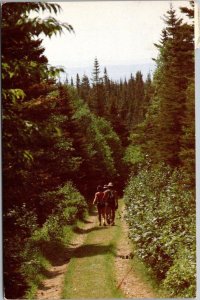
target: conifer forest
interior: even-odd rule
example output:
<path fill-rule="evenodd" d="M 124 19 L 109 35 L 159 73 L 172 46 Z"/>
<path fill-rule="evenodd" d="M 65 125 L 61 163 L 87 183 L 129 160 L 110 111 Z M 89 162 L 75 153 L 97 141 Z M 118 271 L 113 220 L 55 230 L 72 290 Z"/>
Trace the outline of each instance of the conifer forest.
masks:
<path fill-rule="evenodd" d="M 44 53 L 41 34 L 50 37 L 56 34 L 72 35 L 76 29 L 73 24 L 59 22 L 60 4 L 37 2 L 9 3 L 2 5 L 2 151 L 3 195 L 3 260 L 5 296 L 9 299 L 25 299 L 33 283 L 36 288 L 40 284 L 48 254 L 45 249 L 56 243 L 60 245 L 69 243 L 73 229 L 78 220 L 83 220 L 91 209 L 92 201 L 97 185 L 112 181 L 117 188 L 120 198 L 124 198 L 130 242 L 134 244 L 135 254 L 145 264 L 160 287 L 166 290 L 170 297 L 193 298 L 196 294 L 196 210 L 195 187 L 195 105 L 194 68 L 194 1 L 189 1 L 187 6 L 180 7 L 179 11 L 185 20 L 179 17 L 172 5 L 163 17 L 163 29 L 154 45 L 158 50 L 158 57 L 154 58 L 156 66 L 155 72 L 145 78 L 140 70 L 126 78 L 118 81 L 111 80 L 106 66 L 101 66 L 97 56 L 91 63 L 93 70 L 91 76 L 77 74 L 76 79 L 59 80 L 59 75 L 63 69 L 49 65 Z M 41 11 L 53 12 L 57 14 L 57 18 L 41 19 L 37 14 Z M 29 17 L 33 11 L 36 17 Z"/>

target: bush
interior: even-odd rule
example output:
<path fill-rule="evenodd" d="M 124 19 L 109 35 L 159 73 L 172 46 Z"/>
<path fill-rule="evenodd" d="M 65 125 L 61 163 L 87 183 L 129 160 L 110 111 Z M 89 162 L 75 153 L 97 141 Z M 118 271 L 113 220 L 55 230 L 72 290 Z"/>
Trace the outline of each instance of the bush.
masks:
<path fill-rule="evenodd" d="M 29 238 L 34 232 L 37 228 L 37 219 L 35 214 L 33 211 L 29 211 L 24 202 L 21 206 L 14 205 L 4 216 L 4 257 L 4 277 L 5 289 L 6 297 L 9 299 L 15 296 L 18 298 L 22 297 L 24 292 L 27 287 L 26 279 L 21 271 L 21 267 L 26 263 L 26 259 L 24 257 L 23 252 L 27 244 Z"/>
<path fill-rule="evenodd" d="M 188 257 L 183 253 L 195 253 L 195 207 L 194 192 L 190 187 L 186 185 L 185 176 L 182 170 L 173 170 L 163 165 L 152 168 L 148 166 L 144 169 L 135 177 L 131 177 L 128 185 L 125 191 L 125 200 L 127 212 L 126 218 L 130 227 L 129 234 L 136 246 L 136 253 L 153 271 L 158 281 L 165 287 L 169 288 L 170 292 L 175 296 L 179 295 L 181 284 L 185 287 L 182 293 L 186 295 L 191 294 L 195 287 L 194 269 L 195 263 L 195 255 Z M 179 275 L 180 270 L 179 266 L 183 262 L 183 268 L 189 268 L 185 271 L 184 276 Z M 176 274 L 180 281 L 179 283 L 173 279 Z"/>
<path fill-rule="evenodd" d="M 83 219 L 87 209 L 87 205 L 84 198 L 72 184 L 73 183 L 69 182 L 55 190 L 41 194 L 40 200 L 41 210 L 46 206 L 49 213 L 45 223 L 39 228 L 36 216 L 33 212 L 28 211 L 25 204 L 20 207 L 14 207 L 8 214 L 5 219 L 6 225 L 6 232 L 4 232 L 4 248 L 5 246 L 4 256 L 5 266 L 4 271 L 5 293 L 7 298 L 22 298 L 28 290 L 35 289 L 45 274 L 45 268 L 49 265 L 56 254 L 62 254 L 72 235 L 72 225 L 76 223 L 78 219 Z"/>
<path fill-rule="evenodd" d="M 164 289 L 166 289 L 170 291 L 170 296 L 173 297 L 180 297 L 191 298 L 195 297 L 196 292 L 196 288 L 195 284 L 196 280 L 196 274 L 195 253 L 195 249 L 191 252 L 192 251 L 187 248 L 180 248 L 180 249 L 177 254 L 177 256 L 172 267 L 171 267 L 167 273 L 166 279 L 163 281 L 163 285 Z"/>
<path fill-rule="evenodd" d="M 83 196 L 76 189 L 70 181 L 64 185 L 59 187 L 55 190 L 42 193 L 40 197 L 41 206 L 45 208 L 43 209 L 48 211 L 48 217 L 45 223 L 44 227 L 48 225 L 52 219 L 52 223 L 60 223 L 60 225 L 64 225 L 68 224 L 69 225 L 74 223 L 76 219 L 82 219 L 87 209 L 87 204 Z"/>

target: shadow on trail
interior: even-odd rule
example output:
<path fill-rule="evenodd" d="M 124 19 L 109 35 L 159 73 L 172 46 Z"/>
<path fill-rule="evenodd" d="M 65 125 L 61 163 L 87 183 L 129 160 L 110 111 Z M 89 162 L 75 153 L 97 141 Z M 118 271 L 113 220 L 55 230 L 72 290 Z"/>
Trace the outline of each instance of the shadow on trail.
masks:
<path fill-rule="evenodd" d="M 53 256 L 52 253 L 49 257 L 49 252 L 47 256 L 47 252 L 46 255 L 51 262 L 53 266 L 57 266 L 67 262 L 71 259 L 74 258 L 82 258 L 94 256 L 99 255 L 104 255 L 109 253 L 114 256 L 116 255 L 114 250 L 115 248 L 113 244 L 108 245 L 94 244 L 89 244 L 87 245 L 83 245 L 76 248 L 72 250 L 64 248 L 57 248 Z M 57 271 L 48 271 L 48 270 L 44 268 L 41 273 L 45 275 L 45 277 L 49 279 L 54 278 L 61 274 L 62 272 L 61 270 Z M 51 286 L 45 286 L 42 282 L 39 284 L 39 288 L 43 291 L 51 290 Z M 59 255 L 61 255 L 62 254 L 61 258 Z M 58 260 L 59 257 L 59 262 Z"/>
<path fill-rule="evenodd" d="M 55 278 L 61 274 L 63 274 L 63 270 L 51 271 L 48 270 L 44 268 L 42 268 L 41 273 L 42 274 L 44 275 L 46 279 L 51 279 Z M 39 288 L 43 290 L 47 290 L 51 289 L 51 286 L 44 286 L 46 285 L 42 282 L 40 282 L 39 287 Z"/>
<path fill-rule="evenodd" d="M 54 266 L 61 266 L 66 263 L 70 261 L 70 259 L 75 258 L 81 258 L 90 257 L 98 255 L 102 255 L 110 253 L 111 255 L 115 256 L 115 248 L 113 244 L 105 245 L 100 244 L 102 243 L 96 244 L 91 244 L 79 246 L 75 248 L 71 248 L 69 247 L 67 248 L 62 245 L 58 243 L 53 244 L 46 242 L 46 244 L 44 248 L 43 249 L 43 255 L 49 260 L 53 267 Z M 57 277 L 62 271 L 58 270 L 59 271 L 49 271 L 45 268 L 42 268 L 41 273 L 46 276 L 45 277 L 50 279 L 53 278 Z M 48 290 L 49 288 L 50 287 L 45 287 L 42 283 L 38 286 L 42 290 Z"/>
<path fill-rule="evenodd" d="M 64 245 L 59 241 L 55 239 L 54 241 L 38 241 L 37 246 L 40 250 L 43 256 L 51 263 L 52 267 L 60 267 L 69 262 L 73 258 L 80 258 L 89 257 L 97 255 L 103 255 L 109 253 L 115 256 L 114 247 L 112 244 L 108 245 L 102 245 L 101 243 L 97 244 L 91 244 L 78 246 L 78 245 L 71 243 L 68 244 L 68 246 Z M 94 227 L 86 229 L 75 226 L 73 229 L 74 232 L 78 234 L 87 234 L 94 231 L 98 232 L 104 230 L 106 231 L 110 226 L 94 226 Z M 63 271 L 57 270 L 48 271 L 46 268 L 42 267 L 40 271 L 47 279 L 55 278 Z M 42 291 L 50 289 L 50 287 L 47 287 L 41 283 L 39 287 Z M 95 216 L 96 216 L 98 212 L 94 211 L 89 214 Z M 81 220 L 85 223 L 93 223 L 93 222 L 85 220 Z"/>
<path fill-rule="evenodd" d="M 83 245 L 77 248 L 76 249 L 74 252 L 72 257 L 75 258 L 80 258 L 89 257 L 97 255 L 103 255 L 109 253 L 115 256 L 115 252 L 114 250 L 115 248 L 113 244 L 108 245 L 94 244 L 89 244 L 87 245 Z"/>
<path fill-rule="evenodd" d="M 97 226 L 87 229 L 83 229 L 79 227 L 74 227 L 73 230 L 75 233 L 82 234 L 87 234 L 94 231 L 105 230 L 109 228 L 108 226 L 100 226 L 98 227 Z"/>
<path fill-rule="evenodd" d="M 60 242 L 55 240 L 56 241 L 43 241 L 42 244 L 39 245 L 42 255 L 50 262 L 52 266 L 61 266 L 69 261 L 70 259 L 69 253 L 71 252 L 70 249 L 71 248 L 68 248 Z M 48 276 L 48 270 L 47 273 L 46 275 Z M 46 271 L 45 269 L 45 271 L 44 274 Z"/>
<path fill-rule="evenodd" d="M 55 278 L 61 274 L 63 274 L 63 271 L 62 270 L 56 271 L 48 271 L 48 270 L 44 268 L 41 273 L 48 279 L 51 279 Z M 47 291 L 51 289 L 52 288 L 51 284 L 50 286 L 44 286 L 46 285 L 42 282 L 40 282 L 38 288 L 43 291 Z"/>
<path fill-rule="evenodd" d="M 43 256 L 50 262 L 52 266 L 62 266 L 62 265 L 67 263 L 70 259 L 74 257 L 78 257 L 91 256 L 106 253 L 104 252 L 112 251 L 112 247 L 111 245 L 107 246 L 95 245 L 89 245 L 77 247 L 73 244 L 72 243 L 67 246 L 67 247 L 60 242 L 55 240 L 56 241 L 43 241 L 43 242 L 38 244 L 38 245 Z M 105 230 L 109 227 L 105 227 L 101 226 L 103 227 L 95 227 L 88 229 L 82 229 L 78 227 L 74 227 L 74 232 L 86 234 L 93 231 Z M 42 273 L 49 277 L 48 270 L 47 272 L 45 268 L 42 272 Z M 79 253 L 80 251 L 84 251 L 80 254 Z"/>

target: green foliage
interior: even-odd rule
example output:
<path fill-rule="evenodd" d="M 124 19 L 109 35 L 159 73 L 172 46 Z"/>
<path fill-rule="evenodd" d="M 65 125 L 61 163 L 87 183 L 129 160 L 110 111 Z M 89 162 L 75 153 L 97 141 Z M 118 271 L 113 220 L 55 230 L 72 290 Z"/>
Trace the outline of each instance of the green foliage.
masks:
<path fill-rule="evenodd" d="M 40 209 L 44 211 L 49 211 L 46 221 L 41 228 L 38 227 L 36 215 L 31 211 L 30 213 L 24 203 L 21 207 L 15 207 L 9 211 L 6 220 L 5 227 L 7 231 L 12 230 L 12 238 L 7 237 L 4 241 L 5 253 L 4 257 L 5 261 L 9 261 L 9 264 L 5 264 L 5 277 L 8 296 L 10 293 L 15 288 L 14 292 L 18 297 L 22 297 L 29 285 L 33 287 L 38 285 L 44 276 L 44 271 L 49 265 L 49 258 L 43 248 L 45 243 L 51 244 L 56 242 L 63 247 L 67 245 L 71 237 L 72 231 L 71 226 L 75 224 L 78 219 L 83 219 L 87 210 L 87 205 L 84 198 L 72 184 L 73 183 L 69 182 L 53 191 L 43 193 L 40 198 L 41 204 Z"/>
<path fill-rule="evenodd" d="M 28 285 L 33 286 L 33 282 L 37 287 L 40 282 L 42 277 L 44 277 L 44 271 L 47 267 L 55 259 L 59 259 L 58 255 L 64 255 L 60 253 L 64 251 L 71 239 L 72 235 L 72 226 L 76 224 L 77 220 L 83 220 L 84 217 L 87 211 L 87 204 L 84 198 L 73 185 L 71 182 L 67 182 L 64 186 L 60 187 L 53 191 L 43 193 L 40 200 L 42 203 L 41 209 L 47 206 L 52 208 L 45 223 L 44 223 L 42 227 L 35 230 L 22 252 L 25 261 L 27 261 L 27 264 L 23 265 L 21 269 L 22 273 L 25 277 Z M 54 252 L 58 252 L 57 256 Z"/>
<path fill-rule="evenodd" d="M 183 162 L 183 157 L 187 158 L 188 164 L 187 168 L 190 173 L 192 170 L 192 159 L 194 163 L 194 139 L 193 125 L 194 121 L 193 117 L 194 103 L 192 93 L 188 94 L 188 89 L 194 78 L 194 47 L 193 43 L 194 35 L 194 29 L 192 24 L 183 23 L 182 19 L 177 18 L 175 10 L 171 6 L 164 18 L 166 26 L 162 33 L 160 44 L 155 44 L 159 51 L 158 59 L 156 59 L 157 67 L 153 80 L 154 92 L 147 114 L 144 124 L 143 132 L 144 146 L 154 161 L 159 162 L 161 160 L 172 166 L 180 166 Z M 186 132 L 190 132 L 190 138 L 187 137 Z M 187 148 L 189 150 L 188 157 L 187 154 Z M 190 139 L 187 143 L 187 138 Z"/>
<path fill-rule="evenodd" d="M 75 189 L 71 183 L 67 183 L 62 187 L 58 187 L 55 191 L 51 191 L 45 192 L 40 195 L 41 209 L 46 209 L 47 205 L 49 207 L 49 211 L 52 211 L 48 215 L 48 217 L 43 227 L 45 228 L 47 226 L 51 231 L 52 237 L 59 238 L 59 232 L 57 234 L 52 230 L 56 227 L 58 231 L 59 231 L 59 223 L 61 227 L 66 224 L 71 225 L 78 219 L 82 219 L 87 209 L 87 205 L 83 196 Z M 52 224 L 52 229 L 51 227 Z"/>
<path fill-rule="evenodd" d="M 167 273 L 166 279 L 163 282 L 163 286 L 166 290 L 170 291 L 170 297 L 190 298 L 195 297 L 196 293 L 196 285 L 194 284 L 196 281 L 196 268 L 195 259 L 196 261 L 195 248 L 191 253 L 190 249 L 186 248 L 180 248 L 179 252 L 177 254 L 177 258 L 174 265 L 173 265 Z"/>
<path fill-rule="evenodd" d="M 120 191 L 128 175 L 130 167 L 136 174 L 149 155 L 154 163 L 164 160 L 172 165 L 181 164 L 178 170 L 162 166 L 153 168 L 149 165 L 140 172 L 137 177 L 131 179 L 126 191 L 127 215 L 130 226 L 130 237 L 137 243 L 138 254 L 153 270 L 158 279 L 162 281 L 164 288 L 170 289 L 171 295 L 194 296 L 195 245 L 194 188 L 194 103 L 193 62 L 193 25 L 183 24 L 176 18 L 173 9 L 169 11 L 166 20 L 167 28 L 163 32 L 161 44 L 157 45 L 160 52 L 153 84 L 150 75 L 144 83 L 141 72 L 137 72 L 136 76 L 119 83 L 111 81 L 105 68 L 103 78 L 100 77 L 100 66 L 95 58 L 93 86 L 85 75 L 81 80 L 77 74 L 76 89 L 67 85 L 56 84 L 55 80 L 62 68 L 49 67 L 39 36 L 41 32 L 50 37 L 54 34 L 62 33 L 64 29 L 73 32 L 72 26 L 66 23 L 62 24 L 52 17 L 42 20 L 38 17 L 30 18 L 30 12 L 48 11 L 58 13 L 60 9 L 59 4 L 39 3 L 5 3 L 2 8 L 2 40 L 3 154 L 4 240 L 5 280 L 6 297 L 23 297 L 31 281 L 35 290 L 51 257 L 52 249 L 63 251 L 71 236 L 71 228 L 78 218 L 83 218 L 88 206 L 79 191 L 90 200 L 93 196 L 96 186 L 112 180 Z M 192 11 L 183 8 L 182 11 L 192 17 Z M 186 271 L 182 266 L 188 266 Z"/>
<path fill-rule="evenodd" d="M 144 119 L 152 93 L 152 84 L 150 74 L 148 76 L 146 81 L 143 80 L 143 76 L 140 71 L 137 72 L 135 78 L 131 75 L 130 79 L 118 82 L 114 82 L 109 78 L 106 67 L 104 70 L 104 75 L 100 76 L 100 66 L 96 57 L 94 64 L 93 77 L 91 86 L 88 78 L 85 74 L 80 81 L 78 76 L 77 91 L 80 97 L 86 102 L 93 113 L 106 119 L 111 123 L 113 128 L 120 137 L 124 146 L 128 144 L 127 138 L 129 133 L 132 128 Z"/>
<path fill-rule="evenodd" d="M 180 153 L 180 158 L 185 170 L 190 176 L 190 182 L 195 185 L 195 103 L 194 82 L 192 82 L 188 87 L 186 93 L 187 98 L 186 99 L 186 108 L 184 120 L 183 125 L 183 135 L 181 141 L 181 145 L 182 145 Z"/>
<path fill-rule="evenodd" d="M 4 278 L 6 285 L 7 296 L 13 297 L 12 296 L 14 290 L 15 295 L 22 296 L 27 286 L 25 279 L 20 269 L 25 262 L 22 251 L 26 246 L 27 241 L 37 228 L 37 217 L 34 211 L 29 211 L 25 203 L 20 206 L 16 204 L 12 208 L 8 209 L 7 214 L 4 213 L 4 242 L 3 246 L 4 254 Z"/>
<path fill-rule="evenodd" d="M 116 176 L 117 172 L 120 172 L 121 165 L 120 161 L 122 157 L 123 153 L 121 142 L 118 135 L 115 132 L 108 121 L 101 117 L 97 116 L 91 112 L 87 104 L 85 103 L 79 98 L 74 89 L 71 89 L 68 91 L 73 103 L 75 111 L 73 118 L 81 125 L 80 130 L 81 134 L 84 136 L 85 144 L 85 149 L 84 153 L 80 153 L 85 160 L 83 163 L 84 170 L 89 168 L 90 172 L 86 174 L 84 172 L 84 177 L 86 181 L 90 182 L 90 189 L 96 189 L 97 182 L 101 182 L 103 183 L 108 180 L 114 176 Z"/>
<path fill-rule="evenodd" d="M 195 297 L 196 282 L 195 277 L 195 255 L 196 251 L 195 232 L 195 162 L 194 97 L 194 56 L 193 41 L 194 35 L 192 23 L 184 23 L 176 17 L 175 11 L 171 6 L 164 18 L 166 26 L 162 33 L 160 44 L 155 44 L 160 52 L 156 60 L 157 66 L 154 76 L 152 85 L 146 84 L 148 92 L 146 96 L 146 116 L 133 129 L 129 139 L 131 143 L 128 147 L 124 159 L 130 165 L 133 172 L 125 192 L 127 212 L 127 218 L 130 228 L 129 234 L 136 246 L 136 253 L 154 273 L 159 283 L 171 297 Z M 193 9 L 184 8 L 180 9 L 192 19 Z"/>
<path fill-rule="evenodd" d="M 60 8 L 58 4 L 36 3 L 5 3 L 2 7 L 2 64 L 3 138 L 3 167 L 4 227 L 4 257 L 5 267 L 4 280 L 6 297 L 22 297 L 27 286 L 26 275 L 21 269 L 26 265 L 33 269 L 35 275 L 38 269 L 32 264 L 30 257 L 35 261 L 34 252 L 29 252 L 29 256 L 24 257 L 24 252 L 28 246 L 30 238 L 34 230 L 45 221 L 40 215 L 40 205 L 38 201 L 40 193 L 44 191 L 51 179 L 51 189 L 56 187 L 64 181 L 58 179 L 58 175 L 53 179 L 51 168 L 55 159 L 54 153 L 61 148 L 59 144 L 56 148 L 61 130 L 57 124 L 50 120 L 52 106 L 51 97 L 44 98 L 55 89 L 54 80 L 59 70 L 48 66 L 46 58 L 43 54 L 44 50 L 41 46 L 42 40 L 37 37 L 42 33 L 48 36 L 62 32 L 64 28 L 72 32 L 71 25 L 59 23 L 56 19 L 50 17 L 45 20 L 36 17 L 32 19 L 29 16 L 30 11 L 46 10 L 57 13 Z M 65 152 L 72 147 L 70 138 L 65 140 L 68 147 Z M 75 168 L 76 162 L 70 161 L 71 171 Z M 52 123 L 47 127 L 47 120 Z M 68 156 L 66 160 L 69 162 Z"/>
<path fill-rule="evenodd" d="M 47 59 L 43 54 L 44 50 L 41 46 L 42 40 L 37 37 L 42 33 L 50 37 L 54 34 L 61 34 L 65 28 L 70 32 L 74 32 L 72 26 L 66 23 L 61 23 L 51 16 L 44 20 L 38 17 L 30 18 L 29 14 L 32 11 L 37 13 L 41 10 L 45 10 L 56 13 L 60 10 L 60 6 L 57 4 L 41 3 L 5 3 L 2 7 L 2 78 L 4 106 L 11 101 L 17 101 L 17 99 L 31 96 L 30 91 L 31 85 L 36 83 L 40 84 L 48 79 L 53 78 L 57 75 L 60 70 L 52 67 L 49 68 L 47 64 Z"/>
<path fill-rule="evenodd" d="M 128 185 L 125 191 L 125 199 L 127 211 L 127 219 L 130 228 L 129 235 L 135 244 L 137 254 L 153 271 L 158 281 L 163 282 L 164 288 L 169 288 L 169 292 L 176 296 L 184 295 L 184 297 L 195 297 L 192 293 L 195 289 L 195 197 L 194 192 L 188 184 L 187 177 L 182 170 L 173 170 L 162 165 L 151 168 L 149 164 L 136 177 L 131 177 Z M 180 267 L 187 268 L 180 276 Z M 190 253 L 189 257 L 185 253 Z M 173 280 L 176 276 L 177 281 Z"/>
<path fill-rule="evenodd" d="M 12 275 L 16 269 L 16 276 L 20 276 L 21 288 L 15 290 L 18 295 L 22 295 L 26 286 L 26 278 L 33 280 L 36 273 L 40 273 L 42 267 L 38 258 L 38 252 L 42 243 L 51 243 L 52 239 L 59 241 L 63 238 L 66 223 L 70 226 L 79 218 L 83 217 L 87 207 L 81 196 L 69 185 L 64 185 L 67 180 L 72 180 L 85 194 L 89 193 L 93 197 L 96 186 L 100 180 L 110 180 L 116 173 L 121 155 L 121 146 L 119 138 L 112 129 L 109 123 L 103 119 L 92 114 L 87 106 L 66 87 L 58 87 L 45 96 L 30 101 L 13 108 L 12 116 L 4 115 L 4 142 L 4 175 L 7 180 L 4 186 L 4 217 L 7 230 L 4 238 L 9 240 L 10 246 L 5 243 L 7 250 L 6 262 L 11 256 L 15 257 L 12 268 L 8 270 L 8 276 L 16 278 L 10 282 L 18 284 L 19 279 Z M 21 201 L 26 203 L 27 210 L 34 212 L 39 228 L 32 234 L 26 224 L 24 228 L 26 235 L 23 246 L 27 253 L 21 252 L 22 243 L 18 243 L 19 247 L 19 255 L 14 254 L 14 244 L 16 240 L 8 238 L 12 229 L 8 224 L 9 218 L 9 212 L 15 205 L 21 207 Z M 22 231 L 16 231 L 17 242 L 22 238 Z M 34 241 L 40 241 L 38 247 L 34 245 Z M 31 252 L 34 246 L 36 253 Z M 14 135 L 14 128 L 18 128 Z M 29 268 L 24 270 L 24 265 Z M 8 284 L 5 289 L 10 289 Z M 40 277 L 35 276 L 38 281 Z M 15 220 L 13 224 L 15 229 Z M 29 261 L 31 256 L 33 260 Z"/>
<path fill-rule="evenodd" d="M 144 156 L 139 145 L 133 146 L 135 145 L 130 145 L 126 148 L 125 157 L 124 155 L 124 160 L 127 164 L 132 165 L 134 165 L 140 163 L 144 161 Z"/>

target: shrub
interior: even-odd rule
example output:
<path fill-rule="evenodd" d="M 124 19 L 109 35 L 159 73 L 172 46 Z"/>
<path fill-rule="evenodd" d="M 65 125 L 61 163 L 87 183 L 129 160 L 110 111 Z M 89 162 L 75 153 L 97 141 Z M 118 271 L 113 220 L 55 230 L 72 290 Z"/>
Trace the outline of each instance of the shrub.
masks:
<path fill-rule="evenodd" d="M 70 240 L 72 233 L 72 226 L 79 219 L 83 219 L 87 209 L 87 205 L 84 198 L 72 184 L 71 182 L 67 182 L 66 184 L 53 191 L 46 192 L 41 195 L 40 200 L 41 210 L 47 205 L 49 214 L 45 223 L 39 228 L 36 216 L 33 212 L 29 212 L 24 203 L 21 207 L 14 207 L 5 218 L 6 222 L 6 230 L 13 233 L 9 238 L 5 238 L 9 236 L 7 232 L 4 238 L 4 260 L 7 262 L 4 269 L 5 273 L 4 277 L 5 283 L 6 297 L 11 298 L 11 297 L 22 298 L 29 289 L 35 289 L 44 276 L 46 267 L 51 263 L 55 252 L 59 255 L 64 251 L 67 244 Z"/>
<path fill-rule="evenodd" d="M 24 257 L 23 252 L 27 244 L 29 238 L 34 232 L 37 228 L 37 219 L 35 214 L 33 211 L 29 211 L 24 202 L 21 206 L 14 205 L 4 216 L 4 277 L 6 297 L 9 298 L 13 297 L 13 290 L 16 297 L 17 298 L 22 296 L 27 286 L 26 278 L 23 275 L 21 271 L 21 267 L 26 263 L 26 259 Z"/>
<path fill-rule="evenodd" d="M 190 258 L 184 254 L 184 260 L 180 260 L 184 253 L 195 253 L 195 208 L 194 191 L 185 182 L 185 174 L 180 170 L 173 170 L 163 165 L 152 168 L 148 166 L 141 171 L 136 177 L 131 177 L 128 185 L 125 191 L 125 200 L 127 212 L 126 217 L 130 228 L 129 235 L 136 246 L 136 253 L 153 271 L 157 279 L 164 287 L 168 287 L 173 296 L 179 295 L 181 284 L 185 286 L 183 294 L 188 295 L 194 291 L 195 284 L 194 275 L 195 255 Z M 183 264 L 183 268 L 188 268 L 185 272 L 185 278 L 179 274 L 180 269 L 178 266 L 185 260 L 188 262 Z M 173 278 L 175 272 L 180 281 L 177 285 Z M 183 284 L 187 280 L 187 286 Z"/>
<path fill-rule="evenodd" d="M 172 267 L 170 268 L 164 281 L 163 280 L 163 285 L 164 289 L 166 289 L 170 291 L 170 296 L 173 297 L 180 297 L 191 298 L 195 297 L 196 291 L 196 284 L 195 286 L 196 279 L 196 275 L 195 252 L 195 248 L 191 253 L 191 250 L 187 248 L 180 248 L 180 249 L 177 254 L 177 256 Z"/>

